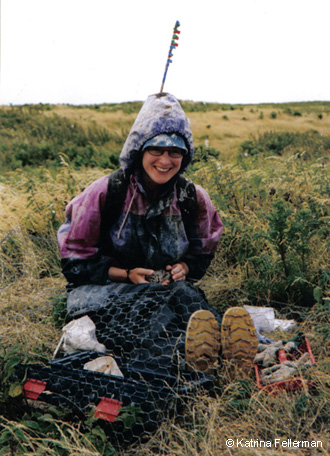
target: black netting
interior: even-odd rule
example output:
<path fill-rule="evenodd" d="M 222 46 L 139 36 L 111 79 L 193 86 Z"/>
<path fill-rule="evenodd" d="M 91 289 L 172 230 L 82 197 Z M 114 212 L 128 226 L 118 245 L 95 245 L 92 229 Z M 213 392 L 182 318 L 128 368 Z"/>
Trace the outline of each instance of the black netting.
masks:
<path fill-rule="evenodd" d="M 174 283 L 166 287 L 158 284 L 147 284 L 131 285 L 114 283 L 106 286 L 85 285 L 75 289 L 68 295 L 68 312 L 71 317 L 76 318 L 86 314 L 95 322 L 97 340 L 103 344 L 115 355 L 124 358 L 146 360 L 150 359 L 159 364 L 177 363 L 177 356 L 184 356 L 184 341 L 187 324 L 190 317 L 195 311 L 200 309 L 211 310 L 202 291 L 189 283 L 183 281 Z M 213 311 L 216 317 L 220 324 L 220 317 Z"/>
<path fill-rule="evenodd" d="M 179 376 L 170 375 L 166 369 L 159 369 L 159 365 L 153 363 L 129 362 L 123 363 L 120 359 L 116 359 L 124 377 L 119 377 L 86 370 L 84 366 L 87 361 L 103 356 L 103 353 L 87 352 L 77 353 L 52 361 L 49 366 L 29 365 L 27 374 L 28 378 L 36 381 L 45 383 L 45 390 L 39 394 L 37 400 L 68 409 L 78 418 L 83 419 L 94 410 L 94 416 L 100 418 L 99 423 L 106 431 L 113 444 L 122 445 L 146 438 L 156 431 L 162 421 L 173 414 L 182 415 L 185 400 L 190 396 L 201 390 L 209 389 L 213 384 L 211 376 L 203 373 L 183 373 Z M 105 408 L 101 408 L 106 399 L 108 402 Z M 32 389 L 28 384 L 27 389 Z"/>
<path fill-rule="evenodd" d="M 67 408 L 80 419 L 84 419 L 92 409 L 114 444 L 124 445 L 150 436 L 167 416 L 182 416 L 186 399 L 195 395 L 198 391 L 211 389 L 214 379 L 212 375 L 188 369 L 185 359 L 185 335 L 189 318 L 198 309 L 211 310 L 201 290 L 189 283 L 183 281 L 164 286 L 156 283 L 135 285 L 115 283 L 103 286 L 85 285 L 72 290 L 68 295 L 67 306 L 70 321 L 63 329 L 63 337 L 56 351 L 55 357 L 48 366 L 29 365 L 27 375 L 29 380 L 25 387 L 28 398 Z M 113 360 L 117 371 L 106 370 L 103 365 L 98 369 L 90 368 L 90 363 L 96 359 L 100 361 L 105 360 L 107 369 Z M 219 322 L 221 318 L 213 312 Z M 36 387 L 37 393 L 32 393 Z"/>
<path fill-rule="evenodd" d="M 250 375 L 254 363 L 256 387 L 271 394 L 280 390 L 302 389 L 309 385 L 301 374 L 315 363 L 307 338 L 301 332 L 288 341 L 265 340 L 259 344 L 255 326 L 264 328 L 275 323 L 272 310 L 267 308 L 250 308 L 254 321 L 246 309 L 235 307 L 227 310 L 222 318 L 210 308 L 202 291 L 187 281 L 179 281 L 166 286 L 155 283 L 146 283 L 137 285 L 114 283 L 102 286 L 88 285 L 81 286 L 69 292 L 67 302 L 68 322 L 63 328 L 63 335 L 48 365 L 28 365 L 22 367 L 22 376 L 27 378 L 24 387 L 25 395 L 39 406 L 46 403 L 69 410 L 70 419 L 79 419 L 83 426 L 88 426 L 89 417 L 93 416 L 104 429 L 112 444 L 124 447 L 134 442 L 143 442 L 151 436 L 166 418 L 185 419 L 186 404 L 201 393 L 214 391 L 214 376 L 221 371 L 229 378 L 237 374 Z M 292 325 L 293 321 L 277 320 L 278 324 Z"/>

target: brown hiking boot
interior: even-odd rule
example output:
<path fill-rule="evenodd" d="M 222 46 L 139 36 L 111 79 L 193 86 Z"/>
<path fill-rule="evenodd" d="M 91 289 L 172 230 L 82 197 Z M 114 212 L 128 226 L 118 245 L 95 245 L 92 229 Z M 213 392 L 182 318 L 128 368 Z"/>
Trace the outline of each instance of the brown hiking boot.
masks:
<path fill-rule="evenodd" d="M 185 350 L 186 362 L 189 369 L 192 370 L 208 373 L 213 373 L 218 364 L 218 361 L 220 349 L 220 332 L 218 323 L 212 312 L 205 310 L 198 310 L 191 315 L 187 325 L 185 345 Z"/>
<path fill-rule="evenodd" d="M 256 330 L 252 319 L 249 313 L 242 307 L 234 307 L 228 309 L 224 314 L 221 326 L 221 334 L 222 356 L 225 362 L 224 363 L 230 373 L 240 370 L 246 373 L 249 373 L 252 367 L 255 356 L 257 352 L 258 340 Z"/>

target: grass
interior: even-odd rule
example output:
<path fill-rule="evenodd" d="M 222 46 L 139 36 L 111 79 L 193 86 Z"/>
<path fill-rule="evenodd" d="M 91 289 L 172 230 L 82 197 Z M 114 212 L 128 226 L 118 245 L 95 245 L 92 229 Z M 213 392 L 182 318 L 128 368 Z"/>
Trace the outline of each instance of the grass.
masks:
<path fill-rule="evenodd" d="M 309 106 L 304 105 L 299 108 L 303 114 L 300 118 L 285 112 L 285 109 L 276 109 L 277 115 L 277 119 L 272 119 L 271 114 L 274 110 L 274 106 L 260 106 L 246 106 L 233 110 L 225 111 L 227 120 L 223 119 L 224 111 L 213 111 L 202 113 L 193 112 L 188 114 L 194 134 L 195 143 L 205 142 L 199 138 L 207 136 L 211 147 L 221 151 L 221 156 L 223 160 L 231 160 L 233 154 L 244 140 L 248 140 L 252 136 L 256 136 L 270 130 L 277 132 L 288 131 L 288 125 L 291 132 L 305 132 L 314 129 L 325 135 L 328 135 L 330 123 L 330 118 L 329 114 L 325 114 L 321 121 L 317 116 L 318 108 L 313 112 Z M 258 118 L 263 111 L 263 119 Z M 244 116 L 247 120 L 242 120 Z M 208 124 L 212 126 L 207 128 Z M 319 107 L 321 112 L 322 106 Z"/>
<path fill-rule="evenodd" d="M 317 364 L 310 372 L 314 385 L 312 389 L 272 396 L 259 392 L 252 377 L 231 379 L 222 373 L 214 394 L 205 396 L 203 392 L 188 402 L 184 417 L 169 418 L 146 443 L 118 452 L 124 456 L 179 455 L 231 455 L 286 454 L 303 455 L 329 454 L 330 420 L 330 252 L 330 167 L 329 143 L 330 103 L 305 103 L 278 105 L 232 106 L 183 102 L 192 126 L 200 160 L 193 163 L 188 176 L 207 189 L 224 223 L 224 233 L 216 256 L 207 274 L 200 283 L 212 305 L 222 312 L 231 306 L 249 304 L 275 307 L 279 318 L 295 318 L 299 323 L 299 330 L 309 334 Z M 139 103 L 119 105 L 80 106 L 43 106 L 2 109 L 2 160 L 20 142 L 31 148 L 47 137 L 55 156 L 49 163 L 17 167 L 13 162 L 1 163 L 0 196 L 0 344 L 6 352 L 30 361 L 48 362 L 61 335 L 60 325 L 54 319 L 54 305 L 65 295 L 65 281 L 61 274 L 56 238 L 57 229 L 63 221 L 66 203 L 93 181 L 116 167 L 115 161 L 89 167 L 85 161 L 87 150 L 93 150 L 92 158 L 116 154 L 136 115 Z M 2 411 L 0 415 L 0 434 L 6 444 L 0 451 L 3 455 L 22 454 L 115 454 L 105 436 L 93 425 L 83 432 L 77 423 L 69 423 L 56 415 L 31 415 L 39 425 L 31 432 L 26 415 L 9 416 Z M 275 439 L 322 441 L 322 449 L 289 449 L 280 444 L 275 448 Z M 0 404 L 5 409 L 21 397 L 10 397 L 16 389 L 2 386 Z M 65 134 L 69 125 L 74 125 L 88 144 L 80 146 Z M 252 448 L 244 443 L 251 441 L 271 441 L 272 447 Z M 286 339 L 295 336 L 294 332 L 288 333 L 277 332 L 276 337 Z M 77 154 L 71 159 L 66 152 L 70 142 Z M 231 449 L 226 444 L 227 439 L 242 442 Z M 52 132 L 54 124 L 63 142 L 58 142 Z M 115 145 L 114 136 L 121 139 Z"/>

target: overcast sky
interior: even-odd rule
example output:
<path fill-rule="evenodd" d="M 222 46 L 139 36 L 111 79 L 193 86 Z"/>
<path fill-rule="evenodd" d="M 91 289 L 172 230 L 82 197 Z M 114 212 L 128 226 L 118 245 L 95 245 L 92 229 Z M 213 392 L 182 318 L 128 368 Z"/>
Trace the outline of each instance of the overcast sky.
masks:
<path fill-rule="evenodd" d="M 174 26 L 177 20 L 181 22 L 179 44 L 173 54 L 164 89 L 180 99 L 225 103 L 253 103 L 320 100 L 330 101 L 330 63 L 329 40 L 330 0 L 94 0 L 1 0 L 1 47 L 0 104 L 53 103 L 87 104 L 145 100 L 149 94 L 159 92 Z"/>

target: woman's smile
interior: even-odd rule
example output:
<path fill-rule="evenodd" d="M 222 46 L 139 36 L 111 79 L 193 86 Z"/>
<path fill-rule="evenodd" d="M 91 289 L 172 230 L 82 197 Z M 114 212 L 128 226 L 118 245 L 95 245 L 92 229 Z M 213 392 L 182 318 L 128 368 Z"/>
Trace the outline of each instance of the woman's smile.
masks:
<path fill-rule="evenodd" d="M 155 170 L 156 168 L 159 172 L 164 173 L 166 173 L 170 171 L 172 169 L 170 168 L 163 168 L 156 166 L 155 165 Z"/>

